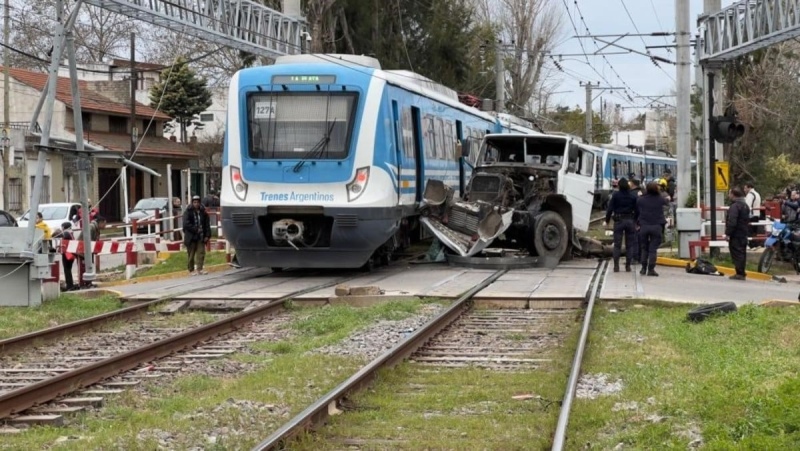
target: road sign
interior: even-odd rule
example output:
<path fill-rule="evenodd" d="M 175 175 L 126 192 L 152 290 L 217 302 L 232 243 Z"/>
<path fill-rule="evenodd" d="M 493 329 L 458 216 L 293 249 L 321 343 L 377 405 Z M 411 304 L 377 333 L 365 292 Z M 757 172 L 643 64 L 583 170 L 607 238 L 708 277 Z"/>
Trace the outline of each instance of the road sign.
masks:
<path fill-rule="evenodd" d="M 729 163 L 726 161 L 717 161 L 715 164 L 715 186 L 716 190 L 721 191 L 726 191 L 730 189 L 730 182 Z"/>

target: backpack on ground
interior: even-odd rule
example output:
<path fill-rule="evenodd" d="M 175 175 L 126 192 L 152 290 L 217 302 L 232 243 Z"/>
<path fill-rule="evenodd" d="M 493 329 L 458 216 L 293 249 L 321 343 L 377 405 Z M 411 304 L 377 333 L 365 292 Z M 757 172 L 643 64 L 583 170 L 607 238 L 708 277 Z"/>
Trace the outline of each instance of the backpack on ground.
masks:
<path fill-rule="evenodd" d="M 709 261 L 703 258 L 698 258 L 693 261 L 686 264 L 686 273 L 708 275 L 722 275 L 717 269 L 715 265 Z"/>

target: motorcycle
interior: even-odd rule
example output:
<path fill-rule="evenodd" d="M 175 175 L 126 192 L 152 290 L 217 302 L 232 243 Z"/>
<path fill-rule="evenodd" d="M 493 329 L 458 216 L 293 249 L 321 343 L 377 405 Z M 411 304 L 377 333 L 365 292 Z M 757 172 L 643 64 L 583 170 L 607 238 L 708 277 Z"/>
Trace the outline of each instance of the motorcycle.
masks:
<path fill-rule="evenodd" d="M 799 275 L 800 273 L 800 231 L 797 231 L 797 224 L 789 224 L 779 221 L 775 221 L 772 225 L 772 230 L 771 234 L 764 242 L 764 250 L 758 264 L 758 272 L 767 273 L 776 259 L 782 261 L 791 262 L 792 266 Z"/>

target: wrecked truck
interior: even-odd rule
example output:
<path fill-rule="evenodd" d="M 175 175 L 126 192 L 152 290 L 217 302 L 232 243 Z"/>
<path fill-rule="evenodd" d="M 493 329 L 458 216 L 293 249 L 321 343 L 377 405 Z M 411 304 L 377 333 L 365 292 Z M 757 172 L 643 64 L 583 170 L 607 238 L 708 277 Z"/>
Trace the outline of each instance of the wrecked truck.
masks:
<path fill-rule="evenodd" d="M 557 262 L 570 257 L 573 251 L 582 249 L 575 232 L 588 230 L 594 195 L 597 168 L 595 163 L 597 149 L 582 143 L 567 135 L 525 134 L 486 134 L 482 141 L 467 141 L 461 148 L 465 172 L 471 172 L 463 192 L 458 193 L 440 180 L 431 179 L 427 181 L 420 213 L 420 222 L 447 247 L 463 257 L 476 255 L 488 247 L 497 247 L 527 250 L 531 255 Z"/>

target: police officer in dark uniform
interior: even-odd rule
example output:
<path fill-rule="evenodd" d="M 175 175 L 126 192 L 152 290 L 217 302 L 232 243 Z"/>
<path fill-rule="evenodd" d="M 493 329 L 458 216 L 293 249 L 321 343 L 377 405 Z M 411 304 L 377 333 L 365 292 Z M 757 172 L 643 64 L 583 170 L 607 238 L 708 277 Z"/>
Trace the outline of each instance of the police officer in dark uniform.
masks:
<path fill-rule="evenodd" d="M 634 258 L 635 244 L 634 240 L 635 228 L 635 222 L 638 216 L 637 203 L 637 199 L 631 191 L 627 178 L 620 178 L 618 182 L 618 190 L 613 193 L 608 204 L 605 220 L 606 225 L 613 216 L 614 222 L 614 245 L 613 250 L 614 272 L 619 272 L 620 269 L 619 264 L 622 240 L 624 235 L 626 250 L 626 261 L 625 268 L 627 272 L 631 272 L 631 264 Z"/>
<path fill-rule="evenodd" d="M 731 204 L 726 217 L 726 228 L 725 232 L 729 245 L 730 253 L 737 273 L 729 278 L 736 280 L 746 280 L 746 271 L 745 273 L 747 243 L 748 239 L 750 210 L 744 199 L 744 192 L 738 188 L 732 188 L 729 193 Z"/>
<path fill-rule="evenodd" d="M 662 241 L 662 231 L 666 221 L 664 213 L 664 207 L 669 205 L 669 201 L 661 195 L 659 183 L 654 181 L 646 184 L 646 193 L 637 199 L 639 234 L 639 243 L 641 250 L 641 259 L 642 267 L 639 274 L 651 276 L 658 276 L 655 267 L 657 259 L 657 251 Z"/>

